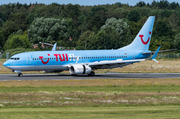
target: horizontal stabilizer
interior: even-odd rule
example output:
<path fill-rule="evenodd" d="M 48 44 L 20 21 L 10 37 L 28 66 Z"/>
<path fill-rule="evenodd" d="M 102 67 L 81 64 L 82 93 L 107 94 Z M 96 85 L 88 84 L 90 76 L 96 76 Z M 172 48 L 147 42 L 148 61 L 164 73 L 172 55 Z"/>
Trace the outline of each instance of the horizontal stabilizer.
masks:
<path fill-rule="evenodd" d="M 159 64 L 159 62 L 154 58 L 156 58 L 159 51 L 161 47 L 160 45 L 158 48 L 150 59 L 151 59 Z"/>
<path fill-rule="evenodd" d="M 169 49 L 167 50 L 161 50 L 158 52 L 163 52 L 174 51 L 178 49 Z M 150 52 L 141 53 L 144 55 L 149 54 L 154 54 L 156 52 L 154 51 L 152 51 Z"/>
<path fill-rule="evenodd" d="M 154 61 L 158 63 L 159 65 L 160 63 L 155 59 L 151 59 Z"/>
<path fill-rule="evenodd" d="M 161 47 L 160 45 L 157 50 L 155 52 L 151 58 L 151 59 L 155 59 Z"/>

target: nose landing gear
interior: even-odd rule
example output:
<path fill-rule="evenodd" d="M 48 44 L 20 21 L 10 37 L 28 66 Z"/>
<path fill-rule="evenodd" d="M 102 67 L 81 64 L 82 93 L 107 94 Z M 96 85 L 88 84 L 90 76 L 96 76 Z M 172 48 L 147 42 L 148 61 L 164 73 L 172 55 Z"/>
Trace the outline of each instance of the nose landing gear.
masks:
<path fill-rule="evenodd" d="M 21 73 L 18 74 L 19 77 L 23 77 L 23 74 Z"/>
<path fill-rule="evenodd" d="M 12 72 L 14 72 L 18 73 L 18 77 L 23 77 L 22 71 L 16 70 L 12 70 Z"/>

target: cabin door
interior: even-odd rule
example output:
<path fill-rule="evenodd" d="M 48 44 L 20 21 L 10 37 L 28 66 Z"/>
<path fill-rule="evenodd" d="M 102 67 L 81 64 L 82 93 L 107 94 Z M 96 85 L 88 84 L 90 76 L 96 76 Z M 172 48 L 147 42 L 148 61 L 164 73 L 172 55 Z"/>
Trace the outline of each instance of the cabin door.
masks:
<path fill-rule="evenodd" d="M 31 64 L 31 56 L 30 55 L 26 55 L 26 64 Z"/>

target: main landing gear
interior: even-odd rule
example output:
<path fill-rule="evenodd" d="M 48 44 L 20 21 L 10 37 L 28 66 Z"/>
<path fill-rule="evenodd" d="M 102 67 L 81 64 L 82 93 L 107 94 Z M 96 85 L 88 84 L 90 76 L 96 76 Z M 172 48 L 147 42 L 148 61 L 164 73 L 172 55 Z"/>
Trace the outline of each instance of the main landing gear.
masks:
<path fill-rule="evenodd" d="M 89 74 L 87 75 L 89 76 L 95 76 L 95 72 L 93 71 Z"/>
<path fill-rule="evenodd" d="M 23 75 L 24 74 L 20 73 L 19 72 L 18 77 L 23 77 Z"/>

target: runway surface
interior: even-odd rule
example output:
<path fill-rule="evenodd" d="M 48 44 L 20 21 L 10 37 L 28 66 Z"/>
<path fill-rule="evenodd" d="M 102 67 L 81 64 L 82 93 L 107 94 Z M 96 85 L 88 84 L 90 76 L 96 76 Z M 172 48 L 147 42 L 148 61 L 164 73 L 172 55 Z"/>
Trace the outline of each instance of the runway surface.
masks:
<path fill-rule="evenodd" d="M 94 76 L 80 75 L 76 76 L 72 76 L 69 74 L 23 74 L 23 77 L 18 77 L 17 74 L 0 74 L 0 81 L 7 80 L 49 80 L 54 79 L 52 80 L 72 79 L 111 79 L 128 78 L 175 78 L 180 77 L 180 73 L 104 73 L 102 74 L 97 74 Z"/>

